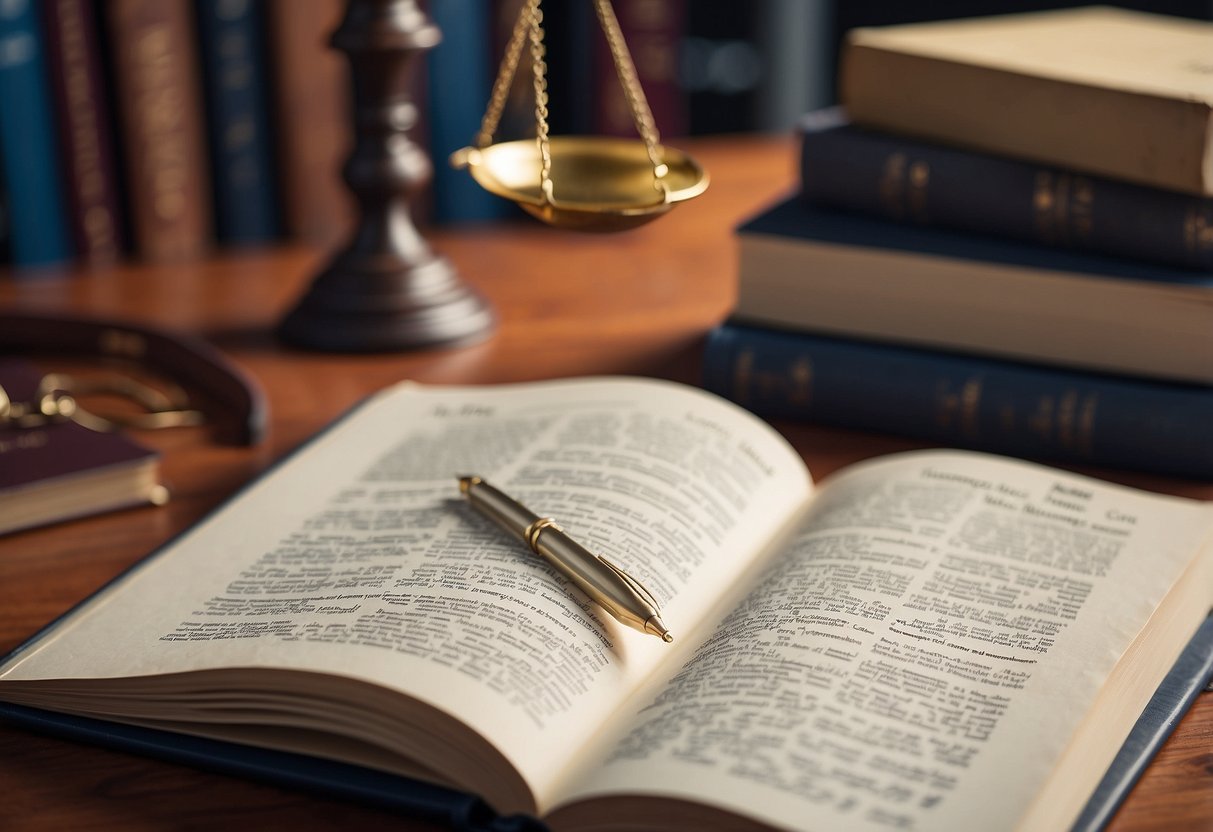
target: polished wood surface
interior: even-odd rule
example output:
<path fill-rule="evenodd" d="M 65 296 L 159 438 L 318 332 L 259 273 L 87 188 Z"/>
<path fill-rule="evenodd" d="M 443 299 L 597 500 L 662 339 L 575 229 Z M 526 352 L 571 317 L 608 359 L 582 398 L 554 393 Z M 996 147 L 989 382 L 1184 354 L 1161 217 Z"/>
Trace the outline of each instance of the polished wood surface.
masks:
<path fill-rule="evenodd" d="M 501 320 L 493 338 L 463 349 L 362 356 L 301 352 L 282 347 L 271 333 L 326 255 L 302 247 L 249 252 L 178 266 L 123 266 L 111 270 L 0 274 L 0 308 L 118 317 L 200 335 L 223 350 L 264 385 L 271 409 L 269 437 L 253 450 L 216 445 L 202 428 L 139 434 L 142 440 L 164 450 L 163 472 L 175 498 L 165 507 L 132 510 L 0 538 L 0 653 L 7 652 L 125 568 L 193 522 L 371 391 L 405 378 L 432 383 L 485 383 L 592 374 L 645 374 L 694 381 L 703 333 L 727 314 L 734 296 L 736 245 L 731 232 L 737 221 L 792 189 L 795 148 L 787 138 L 708 140 L 687 146 L 714 177 L 708 193 L 656 223 L 619 236 L 588 236 L 557 232 L 525 222 L 431 233 L 430 240 L 494 306 Z M 428 829 L 432 827 L 375 810 L 0 726 L 0 828 L 7 831 L 238 829 Z M 1169 829 L 1213 829 L 1213 694 L 1205 694 L 1183 722 L 1112 824 L 1116 832 Z M 818 478 L 862 458 L 919 446 L 909 440 L 780 423 Z M 1163 492 L 1213 499 L 1213 486 L 1090 468 L 1086 473 Z"/>

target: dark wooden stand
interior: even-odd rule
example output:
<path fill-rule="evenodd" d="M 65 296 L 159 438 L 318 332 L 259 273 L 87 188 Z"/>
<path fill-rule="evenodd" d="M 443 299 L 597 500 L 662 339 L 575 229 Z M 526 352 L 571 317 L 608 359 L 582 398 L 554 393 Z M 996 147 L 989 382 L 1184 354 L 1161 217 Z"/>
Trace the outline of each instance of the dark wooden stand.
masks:
<path fill-rule="evenodd" d="M 354 106 L 355 146 L 343 174 L 359 205 L 361 215 L 351 241 L 337 254 L 279 326 L 279 335 L 288 343 L 305 348 L 347 352 L 378 352 L 467 343 L 487 336 L 494 327 L 494 315 L 482 298 L 464 283 L 448 260 L 433 253 L 411 220 L 409 196 L 430 179 L 433 169 L 424 151 L 408 139 L 406 132 L 418 122 L 418 108 L 410 97 L 409 82 L 415 60 L 440 41 L 441 33 L 414 0 L 350 0 L 342 23 L 331 38 L 331 45 L 346 54 L 350 63 Z"/>

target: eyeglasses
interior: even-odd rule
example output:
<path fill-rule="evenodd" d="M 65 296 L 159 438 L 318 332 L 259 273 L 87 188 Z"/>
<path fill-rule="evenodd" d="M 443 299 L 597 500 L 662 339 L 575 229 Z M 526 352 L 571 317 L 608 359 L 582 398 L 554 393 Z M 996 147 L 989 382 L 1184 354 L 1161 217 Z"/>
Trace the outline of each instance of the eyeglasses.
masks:
<path fill-rule="evenodd" d="M 202 412 L 188 407 L 188 398 L 184 391 L 174 385 L 162 391 L 129 376 L 110 371 L 98 376 L 80 378 L 60 373 L 49 373 L 42 376 L 32 396 L 24 400 L 15 400 L 4 387 L 0 384 L 0 427 L 32 428 L 54 422 L 70 420 L 93 430 L 108 431 L 123 428 L 152 429 L 205 424 L 206 418 Z M 132 412 L 125 410 L 101 410 L 83 405 L 79 397 L 92 394 L 119 397 L 137 406 L 139 410 Z"/>
<path fill-rule="evenodd" d="M 41 377 L 31 393 L 0 389 L 0 426 L 30 426 L 68 419 L 98 430 L 118 427 L 159 428 L 209 423 L 226 440 L 253 446 L 263 437 L 268 417 L 264 396 L 257 382 L 229 361 L 222 353 L 200 340 L 125 322 L 39 315 L 0 313 L 0 354 L 46 354 L 84 358 L 120 359 L 152 372 L 158 377 L 173 380 L 152 386 L 128 374 L 107 370 L 84 377 L 52 372 Z M 125 399 L 135 406 L 110 410 L 81 406 L 80 397 L 95 394 Z"/>

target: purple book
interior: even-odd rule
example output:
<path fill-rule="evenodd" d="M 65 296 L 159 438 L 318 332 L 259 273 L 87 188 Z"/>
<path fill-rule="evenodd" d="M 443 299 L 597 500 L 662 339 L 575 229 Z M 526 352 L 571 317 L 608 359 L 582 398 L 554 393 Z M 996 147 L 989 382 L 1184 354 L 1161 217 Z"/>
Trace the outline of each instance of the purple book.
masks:
<path fill-rule="evenodd" d="M 119 433 L 97 432 L 71 421 L 56 421 L 28 427 L 0 423 L 0 534 L 143 503 L 160 502 L 164 491 L 157 481 L 158 454 Z M 0 360 L 0 386 L 11 402 L 26 402 L 34 396 L 42 375 L 24 361 Z M 0 396 L 0 412 L 6 401 Z"/>

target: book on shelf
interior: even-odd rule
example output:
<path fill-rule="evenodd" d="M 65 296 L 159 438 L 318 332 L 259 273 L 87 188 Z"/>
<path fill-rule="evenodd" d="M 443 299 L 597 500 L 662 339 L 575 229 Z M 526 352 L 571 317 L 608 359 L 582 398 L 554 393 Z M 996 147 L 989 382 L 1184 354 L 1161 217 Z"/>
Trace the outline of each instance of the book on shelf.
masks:
<path fill-rule="evenodd" d="M 1068 829 L 1213 603 L 1213 506 L 1152 494 L 1005 458 L 960 451 L 927 451 L 868 460 L 815 483 L 799 455 L 767 424 L 710 393 L 666 382 L 615 377 L 459 389 L 400 384 L 372 398 L 210 516 L 33 638 L 0 664 L 0 696 L 8 716 L 76 736 L 99 738 L 98 721 L 118 724 L 107 741 L 151 749 L 205 742 L 216 764 L 255 770 L 265 749 L 349 763 L 480 794 L 497 812 L 537 815 L 554 828 L 803 828 L 807 817 L 827 828 Z M 480 472 L 634 574 L 658 598 L 674 644 L 623 628 L 458 497 L 457 475 Z"/>
<path fill-rule="evenodd" d="M 166 492 L 158 480 L 159 454 L 116 432 L 98 432 L 69 420 L 24 426 L 17 425 L 0 418 L 0 534 L 143 504 L 163 502 Z M 7 417 L 12 402 L 27 402 L 36 396 L 43 377 L 32 365 L 17 359 L 0 359 L 0 416 Z"/>
<path fill-rule="evenodd" d="M 1213 440 L 1206 426 L 1213 424 L 1213 387 L 1092 373 L 905 346 L 726 323 L 709 334 L 703 361 L 704 386 L 763 417 L 803 420 L 847 428 L 891 433 L 935 443 L 1050 461 L 1117 467 L 1213 481 Z"/>
<path fill-rule="evenodd" d="M 103 69 L 101 34 L 94 4 L 89 0 L 50 0 L 42 5 L 48 48 L 48 61 L 60 141 L 60 154 L 75 253 L 81 259 L 91 264 L 110 263 L 121 257 L 125 243 L 125 226 L 112 120 Z"/>
<path fill-rule="evenodd" d="M 199 0 L 195 5 L 201 60 L 208 143 L 210 152 L 211 190 L 216 236 L 220 243 L 241 244 L 269 242 L 277 237 L 279 228 L 273 140 L 270 134 L 269 85 L 262 4 L 247 2 L 232 3 L 228 0 Z"/>
<path fill-rule="evenodd" d="M 446 0 L 430 6 L 431 19 L 441 32 L 441 41 L 425 53 L 426 58 L 428 146 L 433 162 L 432 195 L 432 220 L 438 223 L 455 223 L 492 220 L 504 216 L 510 208 L 509 203 L 481 188 L 466 170 L 454 168 L 448 161 L 452 153 L 473 143 L 479 130 L 482 117 L 488 105 L 495 67 L 490 65 L 493 49 L 491 41 L 495 18 L 489 0 Z M 529 63 L 520 60 L 520 73 L 529 72 Z M 524 43 L 524 51 L 529 57 L 529 50 Z"/>
<path fill-rule="evenodd" d="M 1213 274 L 1149 264 L 985 236 L 905 224 L 812 206 L 794 195 L 738 227 L 740 260 L 735 318 L 741 322 L 1001 357 L 1082 369 L 1208 385 L 1213 383 Z"/>
<path fill-rule="evenodd" d="M 809 202 L 901 222 L 976 232 L 1179 267 L 1213 271 L 1213 198 L 1163 190 L 863 128 L 852 124 L 840 107 L 808 113 L 799 123 L 801 193 Z"/>
<path fill-rule="evenodd" d="M 1213 196 L 1213 88 L 1208 79 L 1209 54 L 1213 54 L 1213 23 L 1103 7 L 1083 8 L 852 30 L 844 44 L 840 72 L 840 100 L 857 124 L 1154 187 L 1203 196 Z"/>
<path fill-rule="evenodd" d="M 27 0 L 0 4 L 0 163 L 11 210 L 9 216 L 12 262 L 19 266 L 34 266 L 66 260 L 72 256 L 72 245 L 58 154 L 56 130 L 47 67 L 46 42 L 37 6 Z"/>
<path fill-rule="evenodd" d="M 688 0 L 615 0 L 612 5 L 639 83 L 660 136 L 671 137 L 685 136 L 689 128 L 687 102 L 679 77 L 680 45 L 686 30 Z M 595 103 L 593 133 L 634 138 L 639 138 L 637 125 L 607 39 L 596 24 L 593 39 L 593 86 L 589 99 Z"/>
<path fill-rule="evenodd" d="M 152 261 L 184 260 L 198 257 L 210 248 L 212 241 L 211 202 L 193 5 L 187 0 L 113 0 L 100 6 L 107 19 L 114 83 L 127 182 L 127 200 L 135 254 Z"/>
<path fill-rule="evenodd" d="M 341 21 L 344 4 L 339 0 L 271 0 L 266 5 L 274 95 L 273 109 L 284 227 L 289 235 L 317 244 L 331 245 L 341 241 L 354 222 L 356 208 L 353 197 L 341 179 L 341 169 L 353 147 L 350 83 L 345 56 L 330 47 L 329 39 Z"/>

